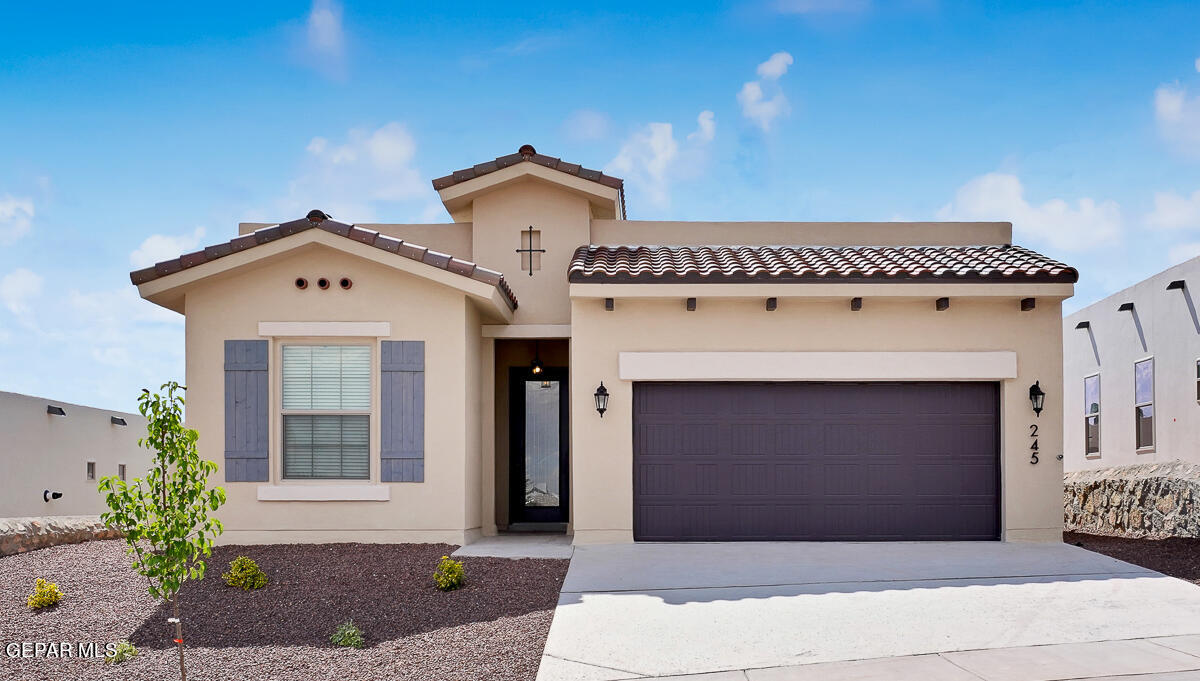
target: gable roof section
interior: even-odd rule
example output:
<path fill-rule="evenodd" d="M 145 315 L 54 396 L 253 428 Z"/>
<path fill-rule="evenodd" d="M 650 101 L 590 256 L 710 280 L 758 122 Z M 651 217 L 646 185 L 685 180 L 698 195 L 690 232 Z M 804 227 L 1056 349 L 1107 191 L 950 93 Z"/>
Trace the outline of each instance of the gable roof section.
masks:
<path fill-rule="evenodd" d="M 569 267 L 569 280 L 574 283 L 701 283 L 874 282 L 879 283 L 922 282 L 1074 283 L 1079 279 L 1076 269 L 1020 246 L 875 247 L 733 246 L 589 246 L 577 248 Z"/>
<path fill-rule="evenodd" d="M 529 162 L 610 187 L 618 190 L 622 209 L 621 219 L 625 219 L 624 210 L 625 199 L 622 179 L 606 175 L 601 171 L 585 168 L 578 164 L 565 162 L 558 158 L 537 153 L 532 145 L 526 144 L 521 147 L 517 153 L 507 155 L 463 169 L 455 171 L 449 175 L 432 180 L 432 187 L 439 192 L 450 187 L 523 162 Z"/>
<path fill-rule="evenodd" d="M 305 218 L 267 227 L 171 260 L 160 262 L 154 266 L 130 272 L 130 280 L 136 286 L 270 242 L 312 229 L 317 229 L 375 247 L 382 250 L 494 286 L 500 291 L 511 309 L 516 310 L 518 302 L 502 273 L 487 269 L 476 264 L 374 231 L 329 219 L 323 212 L 314 210 Z"/>

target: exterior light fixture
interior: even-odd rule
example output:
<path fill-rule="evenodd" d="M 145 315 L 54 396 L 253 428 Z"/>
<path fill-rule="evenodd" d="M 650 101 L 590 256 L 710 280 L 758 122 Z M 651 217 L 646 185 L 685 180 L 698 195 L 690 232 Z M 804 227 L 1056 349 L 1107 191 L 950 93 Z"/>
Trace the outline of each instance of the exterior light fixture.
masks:
<path fill-rule="evenodd" d="M 118 426 L 127 426 L 126 420 L 122 417 L 110 416 L 110 424 Z"/>
<path fill-rule="evenodd" d="M 538 342 L 535 338 L 535 347 L 534 358 L 530 365 L 530 373 L 535 376 L 541 375 L 544 371 L 544 366 L 540 358 Z"/>
<path fill-rule="evenodd" d="M 47 405 L 47 414 L 51 415 L 62 416 L 66 416 L 66 412 L 61 406 L 53 405 Z"/>
<path fill-rule="evenodd" d="M 45 503 L 49 503 L 52 499 L 56 500 L 61 498 L 63 495 L 63 493 L 59 491 L 44 490 L 43 498 Z"/>
<path fill-rule="evenodd" d="M 1046 393 L 1040 387 L 1040 381 L 1036 381 L 1029 389 L 1029 397 L 1031 401 L 1033 410 L 1039 417 L 1042 410 L 1043 410 Z"/>
<path fill-rule="evenodd" d="M 607 408 L 609 397 L 609 393 L 602 381 L 601 383 L 594 393 L 594 397 L 596 405 L 596 409 L 602 419 Z"/>

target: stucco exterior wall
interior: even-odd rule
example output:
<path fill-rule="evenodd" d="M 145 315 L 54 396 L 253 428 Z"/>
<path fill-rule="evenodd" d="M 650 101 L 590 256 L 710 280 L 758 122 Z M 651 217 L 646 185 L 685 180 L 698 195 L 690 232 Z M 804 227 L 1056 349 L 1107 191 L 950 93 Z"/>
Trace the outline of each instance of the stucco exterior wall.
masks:
<path fill-rule="evenodd" d="M 852 246 L 1001 245 L 1011 243 L 1011 222 L 936 223 L 800 222 L 705 222 L 610 220 L 596 219 L 592 223 L 590 243 L 599 244 L 696 245 L 773 245 Z"/>
<path fill-rule="evenodd" d="M 137 414 L 93 408 L 49 399 L 0 391 L 0 517 L 94 515 L 108 510 L 97 488 L 101 477 L 118 475 L 118 463 L 127 465 L 127 480 L 145 476 L 152 454 L 136 444 L 138 439 L 145 436 L 146 419 Z M 86 480 L 86 464 L 89 460 L 96 462 L 96 480 Z M 44 502 L 43 493 L 47 489 L 64 493 L 60 499 Z M 67 416 L 47 414 L 47 405 L 61 406 Z M 114 416 L 125 419 L 127 426 L 113 425 L 109 419 Z"/>
<path fill-rule="evenodd" d="M 221 471 L 214 482 L 227 488 L 228 501 L 218 514 L 226 528 L 222 543 L 341 541 L 438 541 L 462 543 L 479 530 L 478 492 L 463 493 L 477 475 L 480 438 L 478 428 L 478 372 L 468 369 L 479 360 L 465 361 L 478 347 L 478 316 L 468 309 L 471 304 L 460 291 L 314 243 L 267 262 L 212 277 L 185 294 L 188 395 L 187 424 L 199 431 L 201 456 L 222 464 L 224 447 L 224 339 L 258 339 L 260 322 L 390 322 L 390 336 L 381 338 L 271 338 L 269 372 L 271 391 L 270 482 L 225 482 Z M 340 484 L 388 487 L 388 501 L 258 501 L 259 487 L 329 486 L 330 481 L 284 481 L 280 475 L 280 347 L 285 342 L 352 343 L 372 346 L 371 481 L 336 481 Z M 379 483 L 379 344 L 380 340 L 425 340 L 425 481 L 421 483 Z M 324 275 L 336 283 L 329 290 L 295 288 L 293 281 L 302 275 L 313 282 Z M 353 279 L 353 287 L 346 292 L 335 285 L 342 276 Z"/>
<path fill-rule="evenodd" d="M 1200 464 L 1200 405 L 1197 401 L 1197 362 L 1200 358 L 1200 289 L 1200 261 L 1199 257 L 1169 269 L 1076 312 L 1063 319 L 1066 471 L 1075 471 L 1182 460 Z M 1136 447 L 1134 428 L 1134 362 L 1154 357 L 1155 447 L 1140 452 Z M 1085 454 L 1083 378 L 1100 374 L 1100 452 L 1089 456 Z M 1188 283 L 1184 291 L 1165 289 L 1169 282 L 1182 279 Z M 1117 311 L 1122 303 L 1133 303 L 1135 313 Z M 1090 329 L 1075 329 L 1077 323 L 1087 320 Z"/>
<path fill-rule="evenodd" d="M 514 316 L 514 324 L 564 324 L 570 322 L 570 306 L 565 273 L 575 249 L 589 242 L 590 207 L 587 199 L 549 184 L 531 179 L 479 197 L 473 203 L 473 253 L 476 261 L 489 268 L 503 272 L 521 303 Z M 534 272 L 532 277 L 521 269 L 521 255 L 515 251 L 522 246 L 521 232 L 530 226 L 541 232 L 541 247 L 547 251 L 540 255 L 541 269 Z"/>
<path fill-rule="evenodd" d="M 1044 386 L 1057 386 L 1061 380 L 1061 298 L 1038 298 L 1036 310 L 1021 313 L 1017 298 L 955 299 L 953 286 L 944 287 L 952 302 L 949 311 L 935 312 L 933 299 L 865 299 L 862 311 L 852 313 L 846 300 L 780 299 L 777 311 L 765 312 L 762 299 L 704 299 L 704 284 L 693 287 L 698 302 L 696 312 L 686 312 L 683 299 L 617 299 L 614 312 L 605 311 L 600 298 L 572 298 L 571 384 L 573 525 L 576 543 L 631 541 L 633 524 L 632 381 L 619 379 L 618 362 L 620 352 L 737 351 L 887 351 L 1012 351 L 1017 355 L 1017 378 L 1001 381 L 1002 536 L 1006 540 L 1060 540 L 1062 524 L 1062 464 L 1057 458 L 1062 442 L 1062 399 L 1052 393 L 1040 418 L 1034 418 L 1027 390 L 1036 379 Z M 611 393 L 608 410 L 603 419 L 596 415 L 592 393 L 602 380 Z M 1040 464 L 1030 465 L 1030 424 L 1039 425 Z"/>

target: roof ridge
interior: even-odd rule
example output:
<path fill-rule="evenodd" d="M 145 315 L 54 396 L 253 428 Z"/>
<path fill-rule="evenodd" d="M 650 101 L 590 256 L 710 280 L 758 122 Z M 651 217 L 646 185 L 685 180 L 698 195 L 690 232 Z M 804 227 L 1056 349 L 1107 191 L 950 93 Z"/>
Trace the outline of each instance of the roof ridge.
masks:
<path fill-rule="evenodd" d="M 518 309 L 518 300 L 502 273 L 483 267 L 473 262 L 373 230 L 334 220 L 319 210 L 313 210 L 304 218 L 261 228 L 234 238 L 130 273 L 130 280 L 136 286 L 267 243 L 313 229 L 317 229 L 334 234 L 416 261 L 494 286 L 503 294 L 511 309 Z"/>

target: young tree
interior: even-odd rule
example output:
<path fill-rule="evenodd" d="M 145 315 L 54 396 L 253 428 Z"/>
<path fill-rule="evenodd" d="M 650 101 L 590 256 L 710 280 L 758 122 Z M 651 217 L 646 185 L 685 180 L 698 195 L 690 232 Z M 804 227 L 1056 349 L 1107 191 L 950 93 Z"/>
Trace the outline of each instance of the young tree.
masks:
<path fill-rule="evenodd" d="M 207 478 L 217 470 L 216 463 L 201 460 L 196 449 L 198 431 L 184 427 L 182 418 L 184 401 L 180 393 L 187 389 L 171 381 L 162 386 L 163 394 L 153 394 L 144 389 L 139 399 L 139 412 L 148 419 L 147 437 L 139 439 L 139 445 L 154 451 L 153 463 L 144 480 L 140 477 L 128 484 L 114 476 L 102 478 L 99 486 L 110 510 L 101 516 L 106 525 L 124 531 L 133 569 L 148 579 L 150 596 L 172 604 L 181 679 L 186 681 L 183 647 L 183 634 L 177 594 L 186 581 L 202 579 L 205 572 L 205 558 L 211 555 L 213 540 L 223 531 L 220 521 L 210 515 L 226 501 L 225 491 L 219 487 L 207 490 Z"/>

